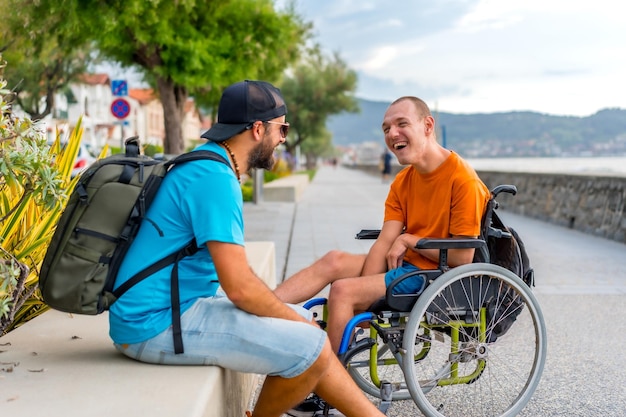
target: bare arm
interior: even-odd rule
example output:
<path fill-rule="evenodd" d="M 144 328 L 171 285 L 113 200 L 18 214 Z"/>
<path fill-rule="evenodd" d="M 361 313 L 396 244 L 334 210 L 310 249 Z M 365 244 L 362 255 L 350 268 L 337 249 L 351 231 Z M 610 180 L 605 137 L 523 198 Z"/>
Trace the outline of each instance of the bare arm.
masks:
<path fill-rule="evenodd" d="M 439 250 L 435 249 L 415 249 L 417 243 L 422 237 L 410 234 L 402 234 L 394 241 L 392 246 L 387 255 L 387 261 L 390 269 L 395 268 L 402 265 L 402 260 L 407 250 L 412 250 L 437 263 L 439 259 Z M 448 265 L 452 267 L 473 262 L 474 248 L 468 249 L 452 249 L 448 251 Z M 453 236 L 456 237 L 463 237 L 461 236 Z"/>
<path fill-rule="evenodd" d="M 391 220 L 384 223 L 379 235 L 375 242 L 370 249 L 365 262 L 361 275 L 364 276 L 387 272 L 388 266 L 387 256 L 390 249 L 398 237 L 401 236 L 404 226 L 402 222 L 393 220 Z"/>
<path fill-rule="evenodd" d="M 229 299 L 240 309 L 259 316 L 280 318 L 298 321 L 307 321 L 277 298 L 272 290 L 250 269 L 244 247 L 239 245 L 214 241 L 209 241 L 207 246 L 214 262 L 221 286 Z"/>

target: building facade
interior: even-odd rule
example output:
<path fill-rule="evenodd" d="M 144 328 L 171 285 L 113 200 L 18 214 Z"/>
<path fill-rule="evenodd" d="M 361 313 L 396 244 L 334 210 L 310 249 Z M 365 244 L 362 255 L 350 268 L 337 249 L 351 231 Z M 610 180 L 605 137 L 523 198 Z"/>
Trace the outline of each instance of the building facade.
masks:
<path fill-rule="evenodd" d="M 55 99 L 55 108 L 49 116 L 43 120 L 49 140 L 54 140 L 57 130 L 64 138 L 75 126 L 82 116 L 83 142 L 97 152 L 106 145 L 115 148 L 122 148 L 124 139 L 133 136 L 139 136 L 142 144 L 151 144 L 163 147 L 165 134 L 163 107 L 158 97 L 152 89 L 126 89 L 124 95 L 115 95 L 112 86 L 118 87 L 120 83 L 113 83 L 108 74 L 85 74 L 75 83 L 71 84 L 68 92 L 63 94 L 59 93 Z M 182 129 L 186 149 L 195 145 L 207 124 L 196 107 L 194 100 L 190 98 L 185 105 Z M 128 112 L 124 118 L 117 117 L 125 113 L 119 111 L 119 107 L 113 108 L 114 101 L 122 99 L 128 104 Z"/>

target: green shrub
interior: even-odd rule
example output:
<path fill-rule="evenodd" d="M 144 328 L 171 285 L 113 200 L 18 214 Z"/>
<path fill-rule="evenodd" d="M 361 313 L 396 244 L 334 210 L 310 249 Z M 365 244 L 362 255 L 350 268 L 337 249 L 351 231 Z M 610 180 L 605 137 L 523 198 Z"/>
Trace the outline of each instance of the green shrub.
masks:
<path fill-rule="evenodd" d="M 307 174 L 309 177 L 309 181 L 312 181 L 316 173 L 316 169 L 311 169 L 307 170 L 304 170 L 296 172 L 298 174 Z"/>
<path fill-rule="evenodd" d="M 243 198 L 244 203 L 245 202 L 249 202 L 253 201 L 253 192 L 254 194 L 253 184 L 252 180 L 248 180 L 243 184 L 241 186 Z"/>
<path fill-rule="evenodd" d="M 265 183 L 270 182 L 276 179 L 280 178 L 280 176 L 277 172 L 264 170 L 264 181 Z"/>
<path fill-rule="evenodd" d="M 145 155 L 152 157 L 153 157 L 157 154 L 162 154 L 163 152 L 163 147 L 158 145 L 152 144 L 148 144 L 143 147 L 143 151 Z"/>

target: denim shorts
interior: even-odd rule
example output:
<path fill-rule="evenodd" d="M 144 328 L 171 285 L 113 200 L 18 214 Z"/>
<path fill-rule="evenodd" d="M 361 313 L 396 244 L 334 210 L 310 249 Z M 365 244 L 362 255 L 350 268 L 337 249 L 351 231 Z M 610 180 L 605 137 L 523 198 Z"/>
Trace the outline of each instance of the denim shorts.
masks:
<path fill-rule="evenodd" d="M 388 271 L 385 275 L 385 283 L 386 287 L 389 287 L 392 281 L 399 277 L 409 273 L 414 273 L 414 276 L 406 279 L 398 284 L 394 289 L 393 294 L 419 294 L 423 291 L 424 277 L 418 273 L 419 268 L 404 261 L 402 266 Z"/>
<path fill-rule="evenodd" d="M 241 372 L 252 373 L 290 378 L 300 375 L 318 359 L 326 340 L 326 332 L 311 324 L 283 319 L 256 316 L 239 309 L 224 295 L 199 299 L 181 317 L 182 336 L 184 347 L 184 354 L 174 354 L 172 328 L 166 330 L 152 339 L 136 344 L 115 344 L 116 348 L 125 355 L 142 362 L 172 365 L 215 365 Z M 312 320 L 312 312 L 296 305 L 289 305 L 297 312 L 308 320 Z"/>

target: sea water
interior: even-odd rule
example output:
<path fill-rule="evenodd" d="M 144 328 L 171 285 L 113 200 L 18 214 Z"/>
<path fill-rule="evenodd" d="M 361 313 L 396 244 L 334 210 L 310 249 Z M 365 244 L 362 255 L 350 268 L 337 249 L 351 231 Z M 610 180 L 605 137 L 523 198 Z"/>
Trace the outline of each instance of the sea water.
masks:
<path fill-rule="evenodd" d="M 576 157 L 516 158 L 467 158 L 467 161 L 477 170 L 490 170 L 510 172 L 551 173 L 563 173 L 584 175 L 586 174 L 593 175 L 616 176 L 622 177 L 626 175 L 626 157 L 622 156 L 620 157 Z"/>

